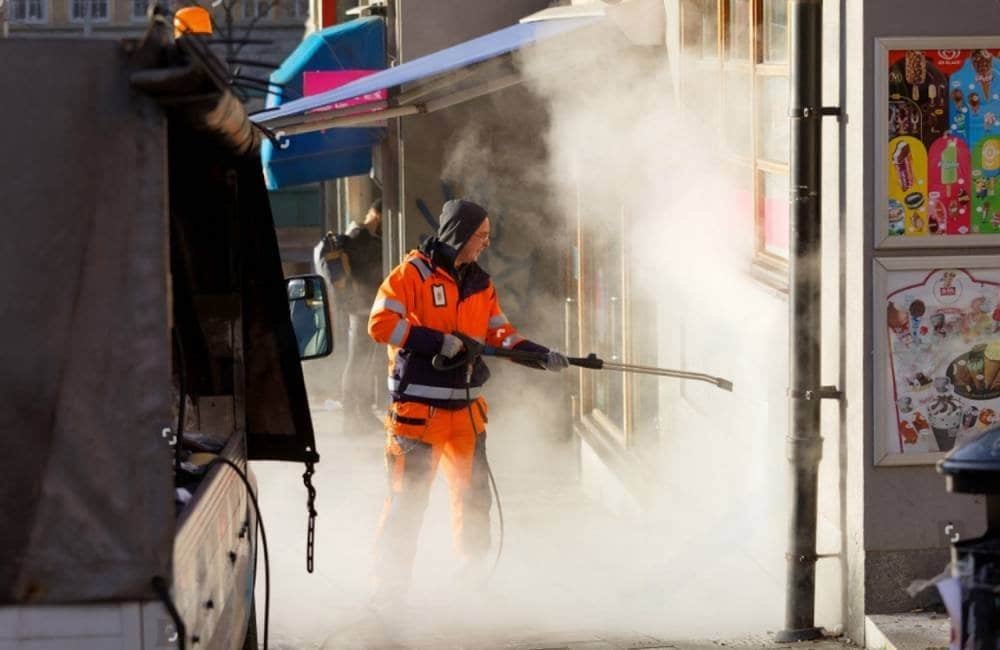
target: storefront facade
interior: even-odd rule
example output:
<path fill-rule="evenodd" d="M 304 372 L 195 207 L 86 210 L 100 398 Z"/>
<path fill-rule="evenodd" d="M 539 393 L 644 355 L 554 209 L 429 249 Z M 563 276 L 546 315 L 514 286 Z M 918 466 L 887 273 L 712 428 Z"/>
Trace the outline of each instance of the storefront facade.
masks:
<path fill-rule="evenodd" d="M 761 579 L 783 588 L 788 512 L 787 464 L 789 361 L 795 350 L 789 336 L 790 181 L 788 101 L 792 72 L 794 3 L 781 0 L 664 0 L 664 47 L 607 52 L 613 64 L 580 78 L 539 81 L 433 115 L 402 119 L 398 237 L 393 254 L 411 247 L 431 231 L 440 203 L 454 195 L 473 195 L 498 208 L 501 241 L 490 260 L 511 296 L 510 316 L 532 324 L 530 333 L 581 356 L 593 351 L 606 360 L 708 372 L 734 381 L 731 395 L 706 385 L 573 370 L 560 399 L 579 444 L 581 479 L 610 503 L 625 510 L 655 509 L 672 500 L 703 500 L 711 521 L 747 521 L 746 562 L 759 564 Z M 950 270 L 969 292 L 956 310 L 996 308 L 991 257 L 996 254 L 988 182 L 994 175 L 986 107 L 995 91 L 981 50 L 994 51 L 995 6 L 965 0 L 946 4 L 921 0 L 899 7 L 849 0 L 823 3 L 823 104 L 841 111 L 823 119 L 821 293 L 813 330 L 822 343 L 822 385 L 839 388 L 841 397 L 822 402 L 816 561 L 816 624 L 861 641 L 868 614 L 907 611 L 928 603 L 933 594 L 907 595 L 909 582 L 939 574 L 949 560 L 949 535 L 976 536 L 984 526 L 983 507 L 975 498 L 948 494 L 933 465 L 956 439 L 989 421 L 989 387 L 959 382 L 950 362 L 974 357 L 976 346 L 990 341 L 993 328 L 972 331 L 941 353 L 940 386 L 893 383 L 895 365 L 908 362 L 891 328 L 905 329 L 887 306 L 909 313 L 908 328 L 952 323 L 929 299 Z M 978 87 L 985 132 L 957 132 L 951 112 L 941 133 L 914 134 L 902 122 L 900 106 L 910 100 L 925 113 L 952 101 L 952 82 Z M 527 2 L 472 19 L 456 6 L 444 14 L 455 42 L 504 26 L 547 4 Z M 442 14 L 399 15 L 402 59 L 449 44 L 428 38 L 427 20 L 441 26 Z M 891 158 L 901 141 L 909 145 L 912 183 L 924 182 L 920 206 L 897 172 L 906 161 Z M 947 226 L 952 191 L 956 210 L 970 209 L 966 233 Z M 944 426 L 955 408 L 962 408 L 962 425 Z M 966 107 L 971 111 L 971 88 L 962 88 Z M 973 405 L 977 424 L 963 425 Z"/>

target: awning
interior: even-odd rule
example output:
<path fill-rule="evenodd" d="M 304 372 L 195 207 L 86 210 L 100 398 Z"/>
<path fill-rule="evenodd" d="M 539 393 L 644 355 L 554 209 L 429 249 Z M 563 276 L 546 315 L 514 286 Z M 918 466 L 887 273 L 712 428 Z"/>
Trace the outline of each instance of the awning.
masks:
<path fill-rule="evenodd" d="M 266 105 L 270 108 L 287 106 L 302 100 L 305 74 L 317 71 L 381 71 L 385 66 L 385 40 L 383 19 L 367 16 L 309 34 L 270 77 L 271 89 Z M 270 140 L 261 144 L 261 157 L 268 189 L 272 189 L 368 173 L 372 164 L 372 146 L 383 136 L 384 130 L 376 127 L 314 131 L 281 139 L 277 147 Z"/>
<path fill-rule="evenodd" d="M 559 36 L 601 22 L 600 16 L 586 15 L 540 20 L 529 20 L 413 60 L 320 94 L 285 103 L 278 108 L 262 111 L 250 117 L 253 121 L 284 137 L 337 127 L 350 127 L 401 116 L 432 112 L 522 82 L 522 75 L 512 68 L 509 55 L 515 51 L 547 41 L 556 42 Z M 360 113 L 356 107 L 315 112 L 320 108 L 383 89 L 389 90 L 388 100 L 365 106 L 368 112 Z M 554 67 L 559 64 L 558 57 L 551 57 Z"/>

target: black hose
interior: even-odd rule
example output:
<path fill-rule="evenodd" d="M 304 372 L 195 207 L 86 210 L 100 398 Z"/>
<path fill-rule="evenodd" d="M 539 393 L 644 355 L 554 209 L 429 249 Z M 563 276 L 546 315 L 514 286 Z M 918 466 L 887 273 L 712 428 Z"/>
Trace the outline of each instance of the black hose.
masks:
<path fill-rule="evenodd" d="M 499 537 L 497 554 L 490 572 L 488 579 L 492 579 L 500 560 L 502 554 L 504 539 L 504 520 L 499 492 L 485 452 L 484 450 L 483 457 L 483 461 L 486 467 L 487 473 L 497 505 L 499 521 Z M 480 433 L 477 429 L 471 404 L 470 373 L 467 373 L 465 386 L 466 392 L 466 404 L 475 436 L 477 440 Z"/>
<path fill-rule="evenodd" d="M 177 637 L 178 646 L 179 650 L 185 650 L 186 646 L 186 628 L 174 603 L 171 598 L 167 587 L 166 582 L 162 576 L 154 576 L 152 579 L 152 586 L 167 610 L 172 619 Z"/>
<path fill-rule="evenodd" d="M 264 641 L 263 648 L 267 650 L 268 644 L 270 582 L 269 569 L 269 558 L 265 530 L 257 498 L 247 477 L 241 468 L 228 459 L 217 455 L 208 466 L 221 463 L 231 467 L 238 475 L 244 484 L 257 516 L 257 524 L 261 534 L 265 561 Z M 183 437 L 183 425 L 185 420 L 186 402 L 186 384 L 185 359 L 179 333 L 175 327 L 173 339 L 177 346 L 180 402 L 175 447 L 175 472 L 180 470 L 180 456 Z M 180 640 L 180 649 L 184 650 L 185 629 L 180 616 L 169 597 L 163 577 L 153 577 L 153 586 L 157 591 L 172 617 Z M 255 551 L 253 569 L 256 573 L 256 560 L 257 556 Z"/>

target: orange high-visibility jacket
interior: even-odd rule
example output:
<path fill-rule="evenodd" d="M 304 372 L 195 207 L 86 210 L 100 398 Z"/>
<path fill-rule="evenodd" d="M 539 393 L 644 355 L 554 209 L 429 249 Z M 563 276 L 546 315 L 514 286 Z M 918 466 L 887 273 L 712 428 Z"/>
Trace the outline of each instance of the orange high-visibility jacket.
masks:
<path fill-rule="evenodd" d="M 422 251 L 414 250 L 390 274 L 381 284 L 369 318 L 368 332 L 376 342 L 388 344 L 389 364 L 388 386 L 394 401 L 415 401 L 443 408 L 463 408 L 466 402 L 467 369 L 463 367 L 441 372 L 432 367 L 430 359 L 441 350 L 444 333 L 459 332 L 485 345 L 547 353 L 548 349 L 521 337 L 501 310 L 492 281 L 487 273 L 473 262 L 461 271 L 461 287 L 449 271 L 435 264 Z M 488 367 L 477 358 L 468 377 L 469 394 L 476 398 L 489 376 Z"/>

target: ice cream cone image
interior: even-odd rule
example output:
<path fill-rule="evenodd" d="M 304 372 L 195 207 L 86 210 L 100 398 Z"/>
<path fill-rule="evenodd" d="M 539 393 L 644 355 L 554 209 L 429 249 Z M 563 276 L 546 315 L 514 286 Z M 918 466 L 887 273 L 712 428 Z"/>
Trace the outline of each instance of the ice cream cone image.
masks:
<path fill-rule="evenodd" d="M 975 79 L 981 84 L 986 101 L 989 101 L 991 84 L 993 75 L 992 53 L 985 49 L 980 49 L 973 52 L 971 56 L 971 62 L 975 72 Z"/>
<path fill-rule="evenodd" d="M 984 364 L 984 380 L 986 387 L 991 386 L 998 375 L 997 374 L 1000 369 L 1000 360 L 995 360 L 987 358 Z"/>
<path fill-rule="evenodd" d="M 989 343 L 983 352 L 984 362 L 984 378 L 987 389 L 993 385 L 995 380 L 1000 376 L 1000 340 Z"/>

